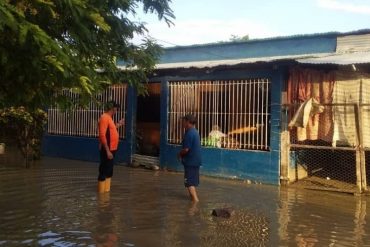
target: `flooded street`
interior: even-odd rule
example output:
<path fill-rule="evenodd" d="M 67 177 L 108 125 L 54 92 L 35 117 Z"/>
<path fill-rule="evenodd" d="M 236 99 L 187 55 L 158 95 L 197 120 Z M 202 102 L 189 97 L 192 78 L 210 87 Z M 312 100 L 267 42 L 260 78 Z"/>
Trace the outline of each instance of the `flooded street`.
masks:
<path fill-rule="evenodd" d="M 200 203 L 195 206 L 189 202 L 183 184 L 182 174 L 159 171 L 155 172 L 147 170 L 116 166 L 110 194 L 96 195 L 97 164 L 67 160 L 45 158 L 41 163 L 28 169 L 0 163 L 0 246 L 370 246 L 370 197 L 362 197 L 342 194 L 280 188 L 276 186 L 248 185 L 243 183 L 202 177 L 199 189 Z M 212 209 L 220 207 L 233 207 L 236 213 L 229 219 L 214 218 L 211 214 Z"/>

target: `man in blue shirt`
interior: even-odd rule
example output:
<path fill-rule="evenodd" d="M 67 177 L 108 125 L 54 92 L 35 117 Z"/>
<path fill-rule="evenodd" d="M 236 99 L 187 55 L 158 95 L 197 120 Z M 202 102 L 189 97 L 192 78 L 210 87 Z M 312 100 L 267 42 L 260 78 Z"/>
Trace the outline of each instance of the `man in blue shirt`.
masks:
<path fill-rule="evenodd" d="M 195 128 L 196 118 L 192 115 L 187 115 L 183 119 L 182 123 L 185 130 L 182 145 L 182 150 L 179 152 L 178 157 L 182 162 L 184 166 L 184 183 L 186 188 L 187 188 L 192 201 L 197 202 L 199 201 L 195 187 L 199 186 L 199 168 L 201 165 L 201 146 L 200 137 L 198 132 Z"/>

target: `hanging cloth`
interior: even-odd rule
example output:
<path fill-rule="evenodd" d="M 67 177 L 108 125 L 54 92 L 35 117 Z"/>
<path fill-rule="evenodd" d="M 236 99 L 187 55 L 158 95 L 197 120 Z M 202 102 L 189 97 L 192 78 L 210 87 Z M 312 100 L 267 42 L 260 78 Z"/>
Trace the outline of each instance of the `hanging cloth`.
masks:
<path fill-rule="evenodd" d="M 289 127 L 295 127 L 306 128 L 309 122 L 309 119 L 315 115 L 324 112 L 324 106 L 320 105 L 318 101 L 314 98 L 310 98 L 301 104 L 299 108 L 293 117 L 289 124 Z"/>

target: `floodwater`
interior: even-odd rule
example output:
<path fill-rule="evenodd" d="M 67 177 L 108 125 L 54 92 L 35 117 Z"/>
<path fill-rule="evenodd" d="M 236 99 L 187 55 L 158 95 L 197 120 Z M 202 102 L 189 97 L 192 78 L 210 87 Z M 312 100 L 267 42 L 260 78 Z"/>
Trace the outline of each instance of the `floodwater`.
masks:
<path fill-rule="evenodd" d="M 280 188 L 276 186 L 250 185 L 239 182 L 222 180 L 202 177 L 199 189 L 200 203 L 196 205 L 189 202 L 182 184 L 182 174 L 159 171 L 155 172 L 138 168 L 129 168 L 116 165 L 110 194 L 97 195 L 96 190 L 97 164 L 67 160 L 44 158 L 42 162 L 27 168 L 0 163 L 0 246 L 165 246 L 370 246 L 370 197 L 364 197 L 342 194 Z M 235 214 L 229 219 L 214 218 L 211 214 L 212 208 L 231 207 L 235 209 Z"/>

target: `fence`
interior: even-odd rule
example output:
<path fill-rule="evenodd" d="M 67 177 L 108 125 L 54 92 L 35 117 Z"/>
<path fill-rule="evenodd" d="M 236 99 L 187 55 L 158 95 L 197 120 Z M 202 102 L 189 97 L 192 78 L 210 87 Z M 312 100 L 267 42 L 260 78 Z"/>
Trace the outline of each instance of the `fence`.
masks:
<path fill-rule="evenodd" d="M 368 190 L 367 183 L 370 179 L 369 175 L 370 165 L 370 139 L 367 138 L 370 134 L 370 104 L 355 104 L 337 103 L 335 104 L 322 104 L 322 113 L 311 115 L 305 128 L 294 126 L 288 127 L 288 123 L 292 124 L 292 116 L 299 111 L 298 105 L 285 105 L 285 113 L 282 119 L 286 130 L 282 134 L 282 149 L 281 172 L 282 180 L 296 186 L 314 189 L 338 191 L 343 192 L 364 192 Z"/>
<path fill-rule="evenodd" d="M 103 92 L 95 96 L 98 101 L 90 101 L 86 107 L 75 107 L 71 110 L 63 110 L 55 106 L 48 108 L 48 123 L 47 130 L 49 134 L 60 135 L 90 137 L 97 137 L 98 133 L 97 132 L 99 118 L 104 111 L 103 106 L 106 102 L 113 100 L 121 105 L 120 109 L 113 118 L 116 121 L 125 117 L 126 113 L 127 85 L 115 85 L 110 87 Z M 74 93 L 70 90 L 64 90 L 63 95 L 71 98 L 73 102 L 78 103 L 79 99 L 79 94 Z M 124 128 L 120 132 L 120 138 L 124 138 L 125 134 Z"/>
<path fill-rule="evenodd" d="M 195 81 L 182 81 L 169 83 L 168 138 L 169 143 L 177 144 L 181 143 L 183 132 L 180 121 L 181 117 L 188 113 L 194 114 L 197 118 L 197 127 L 200 133 L 203 146 L 211 146 L 221 148 L 262 150 L 266 151 L 269 150 L 270 120 L 270 79 L 250 79 L 248 80 L 237 80 Z"/>

